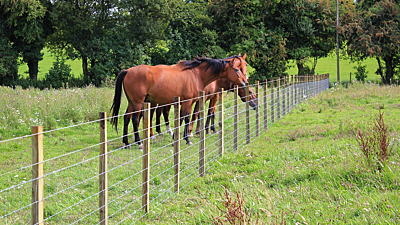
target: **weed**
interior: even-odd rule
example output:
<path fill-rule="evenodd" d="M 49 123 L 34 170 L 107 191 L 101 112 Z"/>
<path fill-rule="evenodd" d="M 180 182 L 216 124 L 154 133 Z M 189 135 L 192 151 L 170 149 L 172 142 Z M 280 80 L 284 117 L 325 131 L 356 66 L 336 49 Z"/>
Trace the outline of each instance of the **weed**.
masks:
<path fill-rule="evenodd" d="M 389 140 L 388 127 L 385 123 L 383 117 L 383 113 L 380 111 L 378 116 L 375 120 L 372 126 L 367 131 L 362 131 L 359 129 L 354 130 L 354 134 L 356 138 L 358 144 L 367 161 L 368 165 L 375 169 L 379 171 L 383 170 L 391 153 L 391 148 Z"/>
<path fill-rule="evenodd" d="M 258 218 L 252 219 L 251 214 L 248 209 L 244 205 L 244 200 L 243 196 L 237 190 L 235 197 L 228 191 L 226 187 L 224 187 L 224 193 L 218 193 L 223 199 L 223 207 L 217 207 L 218 209 L 223 215 L 218 217 L 213 217 L 213 222 L 215 225 L 232 224 L 238 224 L 242 225 L 247 224 L 258 224 Z"/>

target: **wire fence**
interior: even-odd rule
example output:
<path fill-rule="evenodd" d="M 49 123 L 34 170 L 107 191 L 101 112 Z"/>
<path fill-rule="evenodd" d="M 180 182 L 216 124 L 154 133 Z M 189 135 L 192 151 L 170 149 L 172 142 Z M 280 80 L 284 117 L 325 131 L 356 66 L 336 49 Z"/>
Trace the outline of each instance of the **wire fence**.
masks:
<path fill-rule="evenodd" d="M 187 145 L 182 135 L 183 127 L 179 126 L 179 110 L 181 101 L 177 97 L 171 105 L 174 113 L 169 114 L 173 126 L 174 138 L 166 131 L 150 136 L 150 129 L 154 128 L 150 120 L 150 106 L 144 103 L 143 113 L 144 117 L 139 131 L 143 142 L 143 151 L 136 144 L 129 150 L 121 143 L 122 136 L 108 132 L 109 117 L 102 111 L 99 116 L 99 120 L 87 122 L 69 127 L 43 132 L 42 126 L 32 126 L 32 135 L 0 141 L 0 150 L 9 152 L 9 158 L 0 160 L 0 224 L 130 224 L 140 220 L 150 213 L 160 213 L 162 204 L 181 192 L 185 191 L 193 181 L 209 173 L 214 162 L 224 155 L 237 150 L 248 144 L 274 123 L 287 114 L 302 102 L 329 88 L 329 74 L 313 76 L 288 76 L 264 81 L 246 87 L 246 96 L 238 97 L 239 89 L 225 90 L 216 93 L 219 97 L 216 114 L 207 115 L 208 109 L 205 104 L 204 92 L 200 93 L 199 101 L 200 105 L 199 116 L 200 129 L 197 136 L 191 137 L 193 145 Z M 210 117 L 215 117 L 215 132 L 206 135 L 205 121 Z M 61 155 L 57 148 L 66 149 Z M 130 133 L 127 138 L 132 139 L 134 134 Z M 257 102 L 256 106 L 250 107 L 251 103 Z M 234 91 L 233 95 L 225 94 Z"/>

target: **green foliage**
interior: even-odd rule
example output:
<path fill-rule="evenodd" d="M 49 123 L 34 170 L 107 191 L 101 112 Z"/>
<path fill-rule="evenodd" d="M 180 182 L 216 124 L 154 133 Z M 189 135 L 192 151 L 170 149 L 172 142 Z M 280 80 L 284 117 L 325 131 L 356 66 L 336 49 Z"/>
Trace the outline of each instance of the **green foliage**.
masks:
<path fill-rule="evenodd" d="M 44 47 L 45 40 L 53 31 L 51 24 L 47 7 L 49 6 L 50 1 L 31 0 L 29 1 L 2 1 L 0 9 L 0 13 L 1 15 L 0 20 L 5 22 L 4 23 L 3 31 L 12 44 L 13 50 L 19 53 L 21 53 L 23 61 L 27 63 L 29 68 L 29 73 L 30 79 L 36 81 L 38 73 L 38 62 L 43 59 L 43 55 L 41 51 Z"/>
<path fill-rule="evenodd" d="M 400 22 L 400 7 L 398 3 L 388 0 L 378 1 L 373 3 L 369 1 L 359 7 L 348 9 L 342 20 L 342 25 L 339 30 L 346 40 L 347 53 L 355 60 L 361 60 L 372 57 L 377 59 L 379 67 L 376 73 L 381 76 L 382 83 L 388 84 L 394 81 L 399 75 L 399 70 L 400 62 L 399 58 L 400 52 L 400 45 L 396 44 L 400 38 L 400 31 L 397 26 Z"/>
<path fill-rule="evenodd" d="M 353 68 L 357 70 L 355 73 L 355 78 L 359 81 L 365 82 L 365 78 L 366 79 L 368 75 L 367 75 L 368 73 L 366 69 L 366 65 L 357 64 L 359 65 L 354 67 Z"/>
<path fill-rule="evenodd" d="M 53 66 L 49 71 L 49 72 L 45 74 L 45 80 L 44 78 L 45 87 L 48 87 L 59 88 L 63 87 L 68 83 L 72 76 L 71 72 L 71 68 L 70 65 L 65 64 L 65 59 L 63 59 L 59 57 L 57 57 L 55 63 L 54 61 Z"/>
<path fill-rule="evenodd" d="M 0 84 L 5 85 L 10 85 L 12 82 L 18 78 L 18 62 L 17 64 L 18 55 L 16 51 L 14 50 L 9 42 L 8 38 L 7 38 L 2 35 L 2 30 L 0 26 Z"/>

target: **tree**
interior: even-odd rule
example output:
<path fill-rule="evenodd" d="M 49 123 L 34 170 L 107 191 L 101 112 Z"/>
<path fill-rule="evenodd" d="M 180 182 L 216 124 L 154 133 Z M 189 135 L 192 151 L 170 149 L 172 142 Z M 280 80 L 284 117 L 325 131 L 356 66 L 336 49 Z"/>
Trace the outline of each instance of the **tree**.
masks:
<path fill-rule="evenodd" d="M 354 8 L 349 8 L 347 14 L 343 17 L 339 32 L 345 37 L 347 52 L 354 60 L 363 60 L 370 57 L 375 57 L 378 62 L 378 69 L 375 74 L 381 75 L 382 83 L 387 84 L 391 83 L 395 77 L 399 75 L 400 57 L 400 31 L 399 27 L 400 21 L 400 7 L 398 3 L 390 0 L 384 0 L 375 2 L 371 1 L 362 2 Z"/>
<path fill-rule="evenodd" d="M 11 85 L 14 81 L 18 79 L 18 65 L 17 61 L 18 57 L 18 53 L 13 49 L 11 44 L 8 38 L 4 36 L 4 32 L 2 25 L 0 25 L 0 84 L 3 85 Z"/>
<path fill-rule="evenodd" d="M 225 56 L 225 52 L 217 44 L 218 35 L 213 26 L 212 19 L 208 14 L 207 8 L 208 2 L 202 1 L 186 1 L 179 5 L 177 9 L 176 16 L 172 18 L 169 24 L 166 35 L 166 47 L 167 51 L 165 54 L 165 58 L 164 62 L 158 62 L 154 64 L 160 63 L 173 64 L 184 59 L 190 59 L 196 56 L 204 56 L 214 58 L 222 58 Z"/>
<path fill-rule="evenodd" d="M 31 80 L 37 80 L 38 69 L 38 62 L 42 59 L 43 55 L 41 51 L 44 47 L 45 41 L 48 35 L 51 34 L 52 30 L 49 18 L 49 13 L 48 9 L 51 5 L 50 1 L 40 0 L 21 0 L 19 1 L 2 1 L 0 7 L 1 21 L 3 21 L 5 26 L 2 28 L 6 36 L 10 42 L 14 51 L 21 53 L 24 62 L 28 63 L 29 71 L 29 76 Z"/>
<path fill-rule="evenodd" d="M 286 65 L 286 40 L 283 36 L 283 33 L 278 26 L 272 26 L 269 22 L 269 15 L 273 9 L 271 9 L 271 2 L 263 1 L 258 1 L 236 0 L 232 1 L 222 0 L 213 0 L 209 6 L 209 10 L 214 19 L 214 26 L 218 34 L 217 44 L 230 54 L 234 54 L 248 52 L 247 60 L 252 67 L 256 69 L 256 73 L 249 75 L 252 82 L 256 80 L 262 80 L 271 77 L 275 77 L 285 75 Z"/>
<path fill-rule="evenodd" d="M 270 6 L 270 13 L 268 17 L 268 26 L 279 27 L 283 32 L 286 42 L 287 54 L 288 58 L 296 61 L 299 75 L 300 74 L 314 73 L 315 68 L 318 58 L 326 57 L 335 46 L 335 14 L 332 8 L 332 2 L 328 0 L 282 0 Z M 312 70 L 304 66 L 305 62 L 310 58 L 314 58 Z"/>
<path fill-rule="evenodd" d="M 59 0 L 54 3 L 54 9 L 52 14 L 52 18 L 56 28 L 56 32 L 52 36 L 50 40 L 50 45 L 53 51 L 61 52 L 69 58 L 74 59 L 79 57 L 82 61 L 82 68 L 85 82 L 100 85 L 106 77 L 114 76 L 122 69 L 133 66 L 138 63 L 149 63 L 149 56 L 145 54 L 147 49 L 143 46 L 151 46 L 157 40 L 163 37 L 163 33 L 173 12 L 170 8 L 174 5 L 174 1 L 136 0 L 128 0 L 124 1 L 112 0 L 90 1 L 68 0 Z"/>

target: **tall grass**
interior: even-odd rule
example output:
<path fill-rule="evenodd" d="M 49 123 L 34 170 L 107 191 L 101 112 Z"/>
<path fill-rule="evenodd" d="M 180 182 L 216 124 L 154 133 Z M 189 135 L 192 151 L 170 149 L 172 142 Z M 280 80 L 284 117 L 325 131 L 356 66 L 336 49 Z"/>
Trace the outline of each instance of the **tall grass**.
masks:
<path fill-rule="evenodd" d="M 45 130 L 49 130 L 58 127 L 68 126 L 80 122 L 94 120 L 98 119 L 98 112 L 103 111 L 108 112 L 112 102 L 113 89 L 109 88 L 96 88 L 93 86 L 88 86 L 84 88 L 62 89 L 46 89 L 42 91 L 34 88 L 24 89 L 17 87 L 14 89 L 7 87 L 0 87 L 0 140 L 10 138 L 14 136 L 20 136 L 29 134 L 31 126 L 38 125 L 43 125 Z"/>
<path fill-rule="evenodd" d="M 186 183 L 181 193 L 156 206 L 152 204 L 151 213 L 137 223 L 150 224 L 212 224 L 218 217 L 223 224 L 226 211 L 219 211 L 229 198 L 231 203 L 240 204 L 237 209 L 246 214 L 245 221 L 255 221 L 261 224 L 398 224 L 400 220 L 400 187 L 399 116 L 400 88 L 396 86 L 380 86 L 373 83 L 355 83 L 347 88 L 336 86 L 300 105 L 293 111 L 271 126 L 249 145 L 236 152 L 227 149 L 227 154 L 212 165 L 207 165 L 207 175 L 203 178 L 193 178 L 193 183 Z M 82 89 L 72 89 L 48 90 L 0 88 L 1 97 L 0 104 L 0 134 L 2 139 L 28 134 L 31 125 L 44 125 L 46 129 L 98 118 L 98 111 L 109 111 L 114 90 L 107 88 L 95 88 L 90 86 Z M 384 113 L 389 135 L 395 137 L 390 140 L 392 151 L 384 171 L 373 171 L 367 164 L 352 132 L 354 128 L 365 128 L 380 110 Z M 98 143 L 98 138 L 94 129 L 99 129 L 96 123 L 85 128 L 79 128 L 46 136 L 45 144 L 48 143 L 46 157 L 71 152 L 71 146 L 78 148 L 77 143 L 82 141 L 86 144 Z M 96 173 L 96 164 L 88 162 L 77 168 L 54 177 L 53 181 L 61 181 L 56 188 L 62 189 L 65 182 L 79 181 Z M 2 151 L 0 167 L 4 169 L 20 162 L 29 163 L 30 149 L 16 148 L 11 151 Z M 83 183 L 64 197 L 73 196 L 68 204 L 77 202 L 81 198 L 97 191 L 95 185 Z M 139 154 L 139 151 L 122 151 L 113 157 L 112 167 L 117 167 L 123 162 Z M 89 149 L 75 155 L 66 156 L 70 162 L 86 161 L 98 153 L 95 149 Z M 132 183 L 140 183 L 135 180 L 114 187 L 112 194 L 123 195 L 132 188 Z M 129 175 L 130 169 L 122 168 L 113 174 L 113 182 L 125 179 Z M 47 215 L 54 213 L 60 206 L 56 198 L 48 202 Z M 162 175 L 151 180 L 153 185 L 165 189 Z M 168 146 L 166 150 L 152 156 L 159 158 L 168 156 L 172 146 Z M 57 224 L 68 222 L 68 218 L 61 217 L 50 222 Z M 207 150 L 214 150 L 216 143 L 209 140 L 206 144 Z M 18 176 L 10 177 L 13 181 L 29 176 L 29 171 Z M 66 166 L 61 161 L 56 160 L 47 167 Z M 122 145 L 119 139 L 110 145 L 114 147 Z M 237 201 L 225 193 L 237 193 Z M 192 168 L 194 164 L 182 164 L 183 169 Z M 246 133 L 241 126 L 240 134 L 243 141 Z M 116 202 L 112 204 L 124 206 L 127 202 Z M 130 209 L 125 209 L 122 213 L 131 214 Z M 119 215 L 111 219 L 116 222 L 120 219 Z M 79 212 L 83 206 L 77 206 L 74 210 Z M 159 193 L 154 192 L 152 198 L 157 198 Z M 30 193 L 29 186 L 23 193 Z M 227 99 L 226 109 L 231 100 Z M 161 170 L 168 167 L 160 165 Z M 243 122 L 244 115 L 239 115 Z M 197 155 L 195 151 L 189 155 Z M 227 141 L 226 147 L 231 148 Z M 232 123 L 226 123 L 227 128 Z"/>

